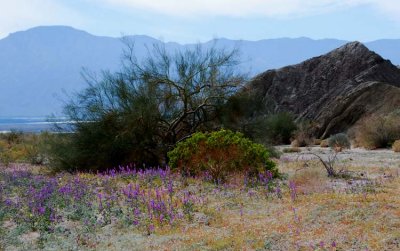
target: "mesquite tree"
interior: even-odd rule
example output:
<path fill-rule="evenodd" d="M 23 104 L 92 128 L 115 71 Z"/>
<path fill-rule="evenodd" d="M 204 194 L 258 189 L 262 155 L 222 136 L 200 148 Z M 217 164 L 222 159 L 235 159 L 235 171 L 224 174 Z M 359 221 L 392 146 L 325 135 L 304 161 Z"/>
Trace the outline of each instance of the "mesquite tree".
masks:
<path fill-rule="evenodd" d="M 238 72 L 237 50 L 228 51 L 214 46 L 206 48 L 199 45 L 188 47 L 184 50 L 177 50 L 172 53 L 166 50 L 165 46 L 155 44 L 142 61 L 135 56 L 133 43 L 127 42 L 125 51 L 123 55 L 123 66 L 121 71 L 115 73 L 103 72 L 99 78 L 94 74 L 84 74 L 88 87 L 82 92 L 77 94 L 65 108 L 66 114 L 74 123 L 72 128 L 74 132 L 68 141 L 71 157 L 62 150 L 62 158 L 75 159 L 67 168 L 102 168 L 129 162 L 146 162 L 152 164 L 164 162 L 166 154 L 175 144 L 199 130 L 205 129 L 215 122 L 216 111 L 244 82 L 244 76 Z"/>

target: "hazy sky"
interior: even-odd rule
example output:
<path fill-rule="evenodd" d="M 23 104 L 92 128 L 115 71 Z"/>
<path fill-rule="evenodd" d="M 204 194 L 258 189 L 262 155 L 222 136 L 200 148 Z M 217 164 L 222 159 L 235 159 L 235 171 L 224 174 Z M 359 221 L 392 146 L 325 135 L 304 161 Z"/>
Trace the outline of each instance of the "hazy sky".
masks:
<path fill-rule="evenodd" d="M 306 36 L 317 39 L 322 38 L 335 38 L 349 40 L 369 41 L 384 38 L 400 38 L 400 0 L 4 0 L 3 0 L 0 0 L 0 39 L 13 32 L 41 25 L 66 25 L 85 30 L 93 34 L 111 36 L 144 34 L 167 41 L 188 42 L 197 42 L 219 37 L 224 37 L 234 39 L 256 40 L 269 38 Z"/>

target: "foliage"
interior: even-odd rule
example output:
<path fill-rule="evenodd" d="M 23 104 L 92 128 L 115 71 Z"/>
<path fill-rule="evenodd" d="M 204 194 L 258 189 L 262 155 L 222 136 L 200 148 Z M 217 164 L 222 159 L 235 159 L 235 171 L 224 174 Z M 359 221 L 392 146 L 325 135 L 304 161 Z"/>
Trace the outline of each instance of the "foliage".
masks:
<path fill-rule="evenodd" d="M 219 111 L 219 118 L 224 126 L 229 129 L 242 132 L 248 137 L 255 141 L 268 145 L 289 144 L 294 131 L 297 129 L 293 114 L 286 112 L 275 112 L 275 103 L 271 100 L 261 97 L 259 93 L 253 93 L 249 90 L 245 90 L 231 97 L 226 104 Z"/>
<path fill-rule="evenodd" d="M 400 140 L 396 140 L 393 144 L 392 146 L 392 150 L 395 152 L 400 152 Z"/>
<path fill-rule="evenodd" d="M 311 122 L 307 121 L 300 121 L 300 123 L 298 123 L 298 128 L 294 133 L 294 140 L 293 140 L 291 145 L 294 147 L 303 147 L 307 146 L 312 145 L 314 140 L 313 137 L 312 130 L 313 132 L 313 125 Z"/>
<path fill-rule="evenodd" d="M 354 135 L 356 144 L 368 149 L 385 148 L 390 147 L 394 142 L 396 140 L 400 138 L 400 115 L 397 111 L 387 115 L 373 115 L 362 120 L 353 130 Z"/>
<path fill-rule="evenodd" d="M 335 151 L 339 151 L 339 153 L 342 149 L 346 149 L 350 148 L 351 144 L 347 134 L 343 133 L 339 133 L 339 134 L 332 135 L 328 140 L 328 145 L 333 149 L 335 149 Z"/>
<path fill-rule="evenodd" d="M 285 148 L 282 150 L 284 154 L 285 153 L 297 153 L 301 152 L 301 149 L 298 147 L 291 147 L 289 148 Z"/>
<path fill-rule="evenodd" d="M 324 139 L 326 140 L 321 140 L 320 145 L 320 147 L 325 148 L 329 146 L 328 141 L 328 139 Z"/>
<path fill-rule="evenodd" d="M 172 227 L 186 217 L 191 219 L 194 213 L 201 204 L 195 194 L 176 186 L 173 182 L 178 179 L 168 169 L 152 168 L 145 170 L 139 170 L 132 166 L 128 166 L 95 175 L 84 174 L 72 176 L 65 173 L 59 174 L 55 177 L 48 177 L 44 175 L 36 175 L 24 168 L 0 170 L 0 214 L 0 226 L 3 219 L 11 220 L 19 226 L 23 226 L 28 231 L 37 231 L 42 235 L 53 232 L 57 224 L 66 220 L 78 222 L 86 228 L 95 228 L 117 223 L 130 226 L 138 230 L 151 234 L 159 227 L 168 226 Z M 121 186 L 119 180 L 124 180 Z"/>
<path fill-rule="evenodd" d="M 155 249 L 166 247 L 175 250 L 184 250 L 188 249 L 207 250 L 227 249 L 232 250 L 263 250 L 267 248 L 274 250 L 331 250 L 398 249 L 398 226 L 398 210 L 388 207 L 388 202 L 392 205 L 400 205 L 399 193 L 400 181 L 396 162 L 384 160 L 396 158 L 396 154 L 369 151 L 366 160 L 363 154 L 356 151 L 349 170 L 355 175 L 354 179 L 332 181 L 321 168 L 321 163 L 308 158 L 286 158 L 279 163 L 279 170 L 287 173 L 287 179 L 269 179 L 268 172 L 258 178 L 250 179 L 242 174 L 231 177 L 228 182 L 220 185 L 204 181 L 204 177 L 183 179 L 177 172 L 171 172 L 167 169 L 141 169 L 134 166 L 122 167 L 101 173 L 47 173 L 45 167 L 29 167 L 25 165 L 14 165 L 10 168 L 0 168 L 0 250 L 124 250 L 133 246 L 138 250 Z M 312 149 L 324 159 L 335 152 Z M 357 229 L 362 229 L 364 233 L 377 238 L 360 239 Z M 381 168 L 376 163 L 383 163 L 389 168 Z M 346 163 L 339 160 L 335 168 Z M 366 171 L 368 175 L 358 176 Z M 348 155 L 339 159 L 349 159 Z M 337 212 L 347 212 L 344 216 Z"/>
<path fill-rule="evenodd" d="M 229 98 L 226 104 L 222 106 L 217 110 L 218 118 L 224 127 L 234 131 L 239 131 L 243 133 L 248 137 L 252 138 L 253 140 L 258 139 L 261 141 L 265 141 L 265 128 L 263 128 L 265 124 L 265 117 L 273 113 L 275 106 L 274 102 L 271 100 L 266 100 L 257 93 L 253 93 L 250 91 L 243 91 L 237 93 Z"/>
<path fill-rule="evenodd" d="M 0 134 L 0 138 L 1 140 L 5 140 L 9 145 L 13 144 L 17 144 L 20 143 L 23 137 L 23 132 L 16 130 L 10 130 L 12 131 L 2 134 Z"/>
<path fill-rule="evenodd" d="M 272 114 L 265 119 L 265 126 L 264 131 L 265 129 L 266 136 L 271 143 L 276 145 L 277 144 L 289 144 L 294 132 L 296 131 L 297 127 L 296 123 L 294 121 L 294 117 L 291 113 L 285 112 L 280 113 Z"/>
<path fill-rule="evenodd" d="M 64 146 L 56 146 L 65 149 L 73 149 L 65 152 L 59 151 L 52 158 L 57 161 L 56 165 L 69 170 L 78 169 L 87 169 L 94 170 L 131 162 L 154 164 L 165 163 L 167 153 L 178 142 L 199 130 L 212 127 L 218 110 L 244 81 L 244 77 L 234 70 L 238 63 L 236 59 L 237 51 L 227 51 L 213 47 L 204 48 L 197 46 L 170 54 L 161 46 L 155 45 L 153 49 L 148 51 L 147 58 L 140 62 L 133 53 L 133 45 L 127 42 L 127 49 L 124 54 L 122 71 L 113 74 L 105 71 L 99 79 L 95 74 L 87 73 L 84 76 L 89 85 L 83 92 L 77 94 L 65 108 L 66 116 L 74 123 L 70 129 L 75 133 L 63 140 Z"/>
<path fill-rule="evenodd" d="M 33 164 L 39 165 L 47 163 L 48 157 L 48 144 L 47 140 L 50 135 L 48 133 L 34 134 L 18 132 L 12 132 L 1 135 L 0 142 L 0 162 L 7 166 L 11 163 L 15 162 L 19 163 L 23 162 L 27 162 Z"/>
<path fill-rule="evenodd" d="M 250 176 L 254 176 L 266 170 L 272 171 L 273 176 L 277 176 L 278 172 L 274 163 L 269 158 L 269 154 L 265 147 L 260 144 L 257 144 L 246 138 L 240 133 L 227 130 L 221 130 L 210 133 L 205 133 L 199 132 L 194 134 L 189 138 L 177 144 L 175 148 L 168 153 L 169 163 L 172 168 L 177 168 L 185 174 L 196 176 L 201 175 L 206 172 L 211 176 L 214 181 L 224 181 L 228 175 L 237 172 L 246 172 Z"/>

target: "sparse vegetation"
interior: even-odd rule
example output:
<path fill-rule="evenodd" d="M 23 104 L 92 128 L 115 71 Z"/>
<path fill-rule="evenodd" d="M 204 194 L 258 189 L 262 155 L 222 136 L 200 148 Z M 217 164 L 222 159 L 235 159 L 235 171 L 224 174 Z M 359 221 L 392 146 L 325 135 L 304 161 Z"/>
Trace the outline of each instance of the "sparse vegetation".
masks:
<path fill-rule="evenodd" d="M 347 134 L 343 133 L 339 133 L 339 134 L 332 135 L 328 140 L 328 145 L 333 149 L 338 152 L 340 152 L 344 149 L 349 149 L 351 146 L 351 144 Z"/>
<path fill-rule="evenodd" d="M 370 163 L 358 158 L 350 167 L 355 177 L 344 180 L 328 178 L 319 161 L 314 159 L 301 159 L 307 155 L 294 153 L 284 154 L 278 164 L 279 171 L 287 175 L 286 180 L 272 180 L 262 175 L 254 181 L 240 174 L 231 176 L 224 184 L 215 184 L 202 177 L 182 179 L 181 175 L 168 169 L 144 169 L 130 165 L 95 174 L 78 172 L 74 174 L 63 173 L 49 174 L 46 169 L 20 165 L 0 169 L 0 246 L 6 250 L 23 249 L 35 250 L 48 249 L 59 249 L 100 250 L 113 249 L 120 250 L 133 245 L 139 250 L 180 249 L 227 249 L 239 250 L 243 249 L 304 250 L 357 250 L 367 248 L 371 250 L 398 249 L 397 225 L 400 179 L 397 164 L 398 155 L 388 151 L 389 156 L 383 156 Z M 377 166 L 383 159 L 397 158 L 394 162 L 383 168 Z M 320 152 L 319 148 L 314 151 L 324 160 L 332 151 Z M 338 166 L 345 164 L 346 160 L 339 158 L 335 161 Z M 365 151 L 365 155 L 379 155 L 379 152 Z M 361 176 L 367 167 L 368 175 Z M 354 158 L 354 154 L 343 157 Z M 365 234 L 370 237 L 362 239 Z"/>
<path fill-rule="evenodd" d="M 301 152 L 301 149 L 298 147 L 292 147 L 288 148 L 285 148 L 281 151 L 284 153 L 296 153 Z"/>
<path fill-rule="evenodd" d="M 324 139 L 326 140 L 321 140 L 320 145 L 320 147 L 324 148 L 329 147 L 328 140 L 329 139 Z"/>
<path fill-rule="evenodd" d="M 400 152 L 400 140 L 396 140 L 393 144 L 392 146 L 392 150 L 395 152 Z"/>
<path fill-rule="evenodd" d="M 363 120 L 354 128 L 353 132 L 355 139 L 356 144 L 367 149 L 386 148 L 391 147 L 395 140 L 400 139 L 400 115 L 398 112 L 394 112 L 388 115 L 374 115 L 367 118 Z"/>
<path fill-rule="evenodd" d="M 48 142 L 50 135 L 46 133 L 38 134 L 24 134 L 21 132 L 17 132 L 14 131 L 0 135 L 0 162 L 6 166 L 10 165 L 12 163 L 27 163 L 39 165 L 44 164 L 48 162 L 49 147 Z"/>
<path fill-rule="evenodd" d="M 296 130 L 294 134 L 294 138 L 291 144 L 293 148 L 294 147 L 303 147 L 312 145 L 314 141 L 314 138 L 312 132 L 312 123 L 308 121 L 301 121 L 298 125 L 298 129 Z"/>

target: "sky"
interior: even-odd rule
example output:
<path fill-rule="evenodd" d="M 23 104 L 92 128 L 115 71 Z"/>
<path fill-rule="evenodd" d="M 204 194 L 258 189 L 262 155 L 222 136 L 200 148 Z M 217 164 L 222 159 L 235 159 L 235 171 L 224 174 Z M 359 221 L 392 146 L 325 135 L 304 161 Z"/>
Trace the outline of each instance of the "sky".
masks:
<path fill-rule="evenodd" d="M 400 0 L 0 0 L 0 38 L 4 38 L 9 34 L 14 32 L 28 29 L 36 26 L 65 25 L 80 29 L 96 35 L 119 37 L 123 35 L 148 35 L 166 42 L 171 41 L 183 43 L 202 42 L 215 38 L 221 38 L 253 40 L 287 37 L 309 37 L 314 39 L 333 38 L 347 40 L 355 40 L 366 42 L 381 39 L 400 39 Z"/>

